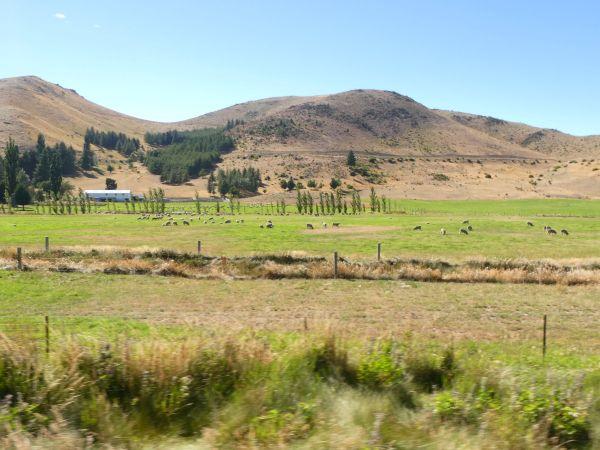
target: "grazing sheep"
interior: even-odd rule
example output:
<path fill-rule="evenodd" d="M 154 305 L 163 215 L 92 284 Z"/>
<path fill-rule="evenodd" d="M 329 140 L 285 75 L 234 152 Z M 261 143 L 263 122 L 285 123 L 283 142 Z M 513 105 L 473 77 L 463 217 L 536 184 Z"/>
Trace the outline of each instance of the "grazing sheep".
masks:
<path fill-rule="evenodd" d="M 232 220 L 228 219 L 223 223 L 228 224 L 232 223 L 231 222 L 231 221 Z"/>
<path fill-rule="evenodd" d="M 165 222 L 161 225 L 164 226 L 171 226 L 171 222 L 169 221 Z"/>
<path fill-rule="evenodd" d="M 469 220 L 465 220 L 461 223 L 466 224 L 470 223 L 469 222 Z"/>
<path fill-rule="evenodd" d="M 172 221 L 172 225 L 177 226 L 178 224 L 178 222 L 176 221 Z"/>
<path fill-rule="evenodd" d="M 273 228 L 274 226 L 272 222 L 270 222 L 266 224 L 266 227 L 269 228 Z"/>
<path fill-rule="evenodd" d="M 182 220 L 182 224 L 185 225 L 189 226 L 190 224 L 190 222 L 186 220 Z"/>
<path fill-rule="evenodd" d="M 308 223 L 306 225 L 307 229 L 313 230 L 314 228 L 314 226 L 312 224 Z"/>
<path fill-rule="evenodd" d="M 337 223 L 335 222 L 331 224 L 333 225 L 331 226 L 336 227 L 340 227 L 340 223 Z"/>
<path fill-rule="evenodd" d="M 552 229 L 553 228 L 548 228 L 547 233 L 551 235 L 555 235 L 557 234 L 556 230 Z"/>
<path fill-rule="evenodd" d="M 262 224 L 259 225 L 260 228 L 264 228 L 264 225 Z"/>
<path fill-rule="evenodd" d="M 569 234 L 569 233 L 566 229 L 562 229 L 561 232 L 562 235 L 568 236 Z"/>
<path fill-rule="evenodd" d="M 240 223 L 243 224 L 244 223 L 244 219 L 240 219 Z"/>
<path fill-rule="evenodd" d="M 473 231 L 473 227 L 470 225 L 469 224 L 467 228 L 468 230 L 469 231 Z"/>
<path fill-rule="evenodd" d="M 468 229 L 462 228 L 460 230 L 460 234 L 468 235 L 470 233 L 466 230 Z"/>
<path fill-rule="evenodd" d="M 416 226 L 413 229 L 413 231 L 420 231 L 422 230 L 422 226 L 420 225 Z"/>
<path fill-rule="evenodd" d="M 532 227 L 535 225 L 531 222 L 529 220 L 527 223 L 527 226 Z"/>
<path fill-rule="evenodd" d="M 447 232 L 445 228 L 441 228 L 440 231 L 440 235 L 444 236 L 448 233 Z"/>

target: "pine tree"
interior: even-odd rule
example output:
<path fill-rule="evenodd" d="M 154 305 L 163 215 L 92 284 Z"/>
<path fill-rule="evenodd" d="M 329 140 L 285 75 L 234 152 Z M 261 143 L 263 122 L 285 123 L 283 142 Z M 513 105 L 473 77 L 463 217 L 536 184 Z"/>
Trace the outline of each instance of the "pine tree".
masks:
<path fill-rule="evenodd" d="M 370 208 L 372 212 L 375 212 L 377 207 L 378 198 L 374 188 L 372 187 L 371 186 L 370 195 Z"/>
<path fill-rule="evenodd" d="M 94 156 L 93 152 L 91 148 L 90 140 L 86 132 L 86 137 L 84 143 L 82 155 L 80 159 L 80 167 L 84 170 L 90 170 L 93 166 Z"/>
<path fill-rule="evenodd" d="M 10 137 L 5 148 L 5 157 L 3 162 L 4 170 L 5 196 L 7 201 L 12 198 L 17 186 L 17 175 L 19 168 L 19 148 Z"/>
<path fill-rule="evenodd" d="M 351 149 L 348 153 L 347 158 L 347 165 L 351 167 L 353 167 L 355 166 L 357 161 L 354 153 Z"/>
<path fill-rule="evenodd" d="M 214 174 L 214 172 L 211 172 L 208 179 L 207 189 L 209 194 L 214 194 L 216 191 L 216 180 Z"/>
<path fill-rule="evenodd" d="M 57 152 L 52 152 L 50 159 L 49 179 L 50 185 L 50 191 L 56 195 L 60 194 L 60 190 L 62 185 L 62 167 L 61 163 L 60 156 Z"/>

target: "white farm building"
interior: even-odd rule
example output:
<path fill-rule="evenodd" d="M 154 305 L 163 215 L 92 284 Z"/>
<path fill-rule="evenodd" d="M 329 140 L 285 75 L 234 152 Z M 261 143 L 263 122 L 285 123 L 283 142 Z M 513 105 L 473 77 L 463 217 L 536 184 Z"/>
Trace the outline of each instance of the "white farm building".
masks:
<path fill-rule="evenodd" d="M 132 197 L 131 190 L 85 190 L 84 194 L 89 198 L 96 201 L 111 201 L 118 202 L 131 201 Z"/>

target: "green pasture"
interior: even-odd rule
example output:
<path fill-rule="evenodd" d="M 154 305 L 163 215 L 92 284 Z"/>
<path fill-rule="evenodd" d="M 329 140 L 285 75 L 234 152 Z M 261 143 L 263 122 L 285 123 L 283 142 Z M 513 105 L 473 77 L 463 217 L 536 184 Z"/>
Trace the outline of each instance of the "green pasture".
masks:
<path fill-rule="evenodd" d="M 61 246 L 81 245 L 170 248 L 185 251 L 195 251 L 199 239 L 206 254 L 233 256 L 253 253 L 299 251 L 317 255 L 328 255 L 337 250 L 342 256 L 371 258 L 375 255 L 377 243 L 381 241 L 384 257 L 410 257 L 461 260 L 472 258 L 600 258 L 600 201 L 568 200 L 456 201 L 395 201 L 396 212 L 388 214 L 368 212 L 360 215 L 308 216 L 291 213 L 286 216 L 266 213 L 267 207 L 253 205 L 241 206 L 242 213 L 229 217 L 217 217 L 214 224 L 196 220 L 190 226 L 162 227 L 163 220 L 137 220 L 138 214 L 112 214 L 58 215 L 36 214 L 31 211 L 0 215 L 0 247 L 41 248 L 45 236 L 49 236 L 52 245 Z M 570 236 L 548 235 L 542 230 L 545 225 L 568 230 Z M 168 204 L 170 209 L 196 211 L 195 203 Z M 459 235 L 463 220 L 469 220 L 474 230 L 467 236 Z M 273 220 L 274 229 L 259 228 L 268 220 Z M 331 228 L 332 222 L 340 222 L 341 228 L 335 230 Z M 440 228 L 447 229 L 448 236 L 440 236 Z M 306 223 L 314 224 L 315 230 L 306 230 Z M 417 224 L 423 227 L 423 231 L 412 231 Z M 534 227 L 527 227 L 526 221 L 533 221 Z M 215 209 L 214 203 L 202 207 Z M 227 219 L 231 219 L 232 224 L 221 223 Z M 328 224 L 327 230 L 322 227 L 323 221 Z M 288 204 L 288 213 L 295 210 Z M 244 223 L 235 223 L 242 218 Z"/>

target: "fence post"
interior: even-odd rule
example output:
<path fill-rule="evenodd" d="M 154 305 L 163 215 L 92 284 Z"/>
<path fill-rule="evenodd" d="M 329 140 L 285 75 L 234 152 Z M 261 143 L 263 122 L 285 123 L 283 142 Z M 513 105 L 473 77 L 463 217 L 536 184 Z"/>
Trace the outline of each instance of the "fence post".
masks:
<path fill-rule="evenodd" d="M 334 279 L 337 279 L 338 277 L 338 253 L 336 250 L 334 253 Z"/>
<path fill-rule="evenodd" d="M 18 247 L 17 250 L 17 269 L 19 270 L 23 270 L 22 257 L 22 251 L 21 247 Z"/>
<path fill-rule="evenodd" d="M 50 246 L 49 242 L 49 238 L 47 235 L 45 238 L 45 252 L 48 253 L 49 251 Z"/>
<path fill-rule="evenodd" d="M 547 316 L 548 315 L 544 314 L 543 319 L 543 349 L 542 347 L 543 353 L 543 358 L 545 358 L 547 349 Z"/>
<path fill-rule="evenodd" d="M 377 261 L 380 261 L 381 259 L 381 247 L 382 245 L 380 241 L 377 245 Z"/>
<path fill-rule="evenodd" d="M 201 253 L 201 240 L 198 240 L 197 243 L 197 254 L 200 255 Z"/>
<path fill-rule="evenodd" d="M 49 317 L 47 314 L 45 317 L 45 346 L 46 354 L 49 354 L 50 350 L 50 330 Z"/>

